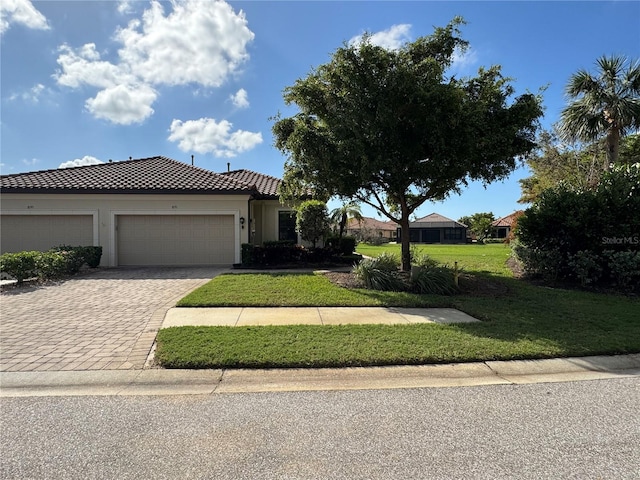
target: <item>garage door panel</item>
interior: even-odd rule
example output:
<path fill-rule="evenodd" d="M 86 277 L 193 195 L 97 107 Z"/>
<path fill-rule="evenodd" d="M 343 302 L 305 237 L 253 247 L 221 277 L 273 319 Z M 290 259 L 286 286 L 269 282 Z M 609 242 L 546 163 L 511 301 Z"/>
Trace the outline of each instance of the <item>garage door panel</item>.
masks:
<path fill-rule="evenodd" d="M 93 245 L 93 215 L 2 215 L 0 229 L 1 233 L 0 244 L 2 253 L 34 250 L 45 251 L 60 245 L 86 246 Z"/>
<path fill-rule="evenodd" d="M 117 221 L 118 265 L 205 265 L 220 264 L 229 265 L 235 261 L 235 246 L 234 217 L 230 215 L 120 215 Z"/>

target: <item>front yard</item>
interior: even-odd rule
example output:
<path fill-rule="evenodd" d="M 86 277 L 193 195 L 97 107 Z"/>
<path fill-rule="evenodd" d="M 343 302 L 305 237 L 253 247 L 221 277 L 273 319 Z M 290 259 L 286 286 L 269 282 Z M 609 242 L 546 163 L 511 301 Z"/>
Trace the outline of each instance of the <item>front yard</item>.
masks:
<path fill-rule="evenodd" d="M 468 274 L 461 284 L 464 293 L 452 297 L 343 288 L 330 281 L 325 275 L 309 273 L 288 273 L 232 274 L 219 276 L 180 301 L 179 306 L 367 306 L 454 307 L 484 321 L 479 323 L 451 325 L 428 324 L 395 326 L 371 325 L 242 327 L 178 327 L 162 330 L 158 334 L 157 362 L 167 368 L 276 368 L 438 363 L 636 353 L 640 352 L 640 301 L 636 298 L 536 286 L 514 278 L 505 263 L 509 250 L 504 245 L 476 245 L 444 246 L 421 246 L 438 261 L 450 264 L 457 260 Z M 369 256 L 373 249 L 398 248 L 391 245 L 358 250 Z"/>

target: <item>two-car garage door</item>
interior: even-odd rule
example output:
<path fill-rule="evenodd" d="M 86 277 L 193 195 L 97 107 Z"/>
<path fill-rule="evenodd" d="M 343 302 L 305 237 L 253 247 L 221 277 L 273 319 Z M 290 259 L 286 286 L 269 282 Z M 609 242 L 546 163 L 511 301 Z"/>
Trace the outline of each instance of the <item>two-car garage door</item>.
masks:
<path fill-rule="evenodd" d="M 235 232 L 233 215 L 116 215 L 117 265 L 198 265 L 233 264 L 235 257 Z"/>
<path fill-rule="evenodd" d="M 54 214 L 54 215 L 2 215 L 0 227 L 1 233 L 0 243 L 2 252 L 39 251 L 45 251 L 60 245 L 94 245 L 93 215 Z"/>

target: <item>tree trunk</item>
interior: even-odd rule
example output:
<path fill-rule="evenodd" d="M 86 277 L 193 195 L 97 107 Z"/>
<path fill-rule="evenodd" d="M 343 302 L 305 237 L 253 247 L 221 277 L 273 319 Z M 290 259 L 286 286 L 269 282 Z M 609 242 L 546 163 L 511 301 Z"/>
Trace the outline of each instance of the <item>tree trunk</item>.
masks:
<path fill-rule="evenodd" d="M 347 221 L 347 214 L 345 211 L 342 215 L 341 220 L 339 226 L 339 238 L 342 238 L 343 234 Z"/>
<path fill-rule="evenodd" d="M 607 151 L 606 159 L 605 160 L 604 171 L 608 171 L 611 165 L 615 165 L 618 161 L 620 140 L 620 131 L 614 128 L 610 130 L 606 137 Z"/>
<path fill-rule="evenodd" d="M 408 273 L 411 269 L 410 246 L 409 216 L 409 214 L 405 202 L 401 203 L 401 221 L 400 225 L 401 231 L 401 269 Z"/>

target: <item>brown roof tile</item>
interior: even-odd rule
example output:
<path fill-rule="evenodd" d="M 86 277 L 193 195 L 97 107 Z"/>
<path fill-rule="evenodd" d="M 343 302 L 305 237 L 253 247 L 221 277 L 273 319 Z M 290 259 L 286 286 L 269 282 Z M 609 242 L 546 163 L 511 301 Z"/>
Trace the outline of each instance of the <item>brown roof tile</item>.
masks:
<path fill-rule="evenodd" d="M 281 182 L 278 178 L 244 169 L 227 172 L 222 172 L 220 174 L 254 186 L 260 196 L 265 197 L 278 198 L 278 188 Z"/>
<path fill-rule="evenodd" d="M 522 215 L 525 212 L 522 210 L 518 210 L 508 215 L 498 219 L 491 223 L 493 227 L 511 227 L 518 217 Z"/>
<path fill-rule="evenodd" d="M 256 192 L 253 185 L 244 181 L 161 156 L 148 158 L 69 168 L 5 175 L 1 176 L 1 188 L 3 193 L 194 193 L 198 194 L 225 193 L 237 193 L 252 194 Z"/>

